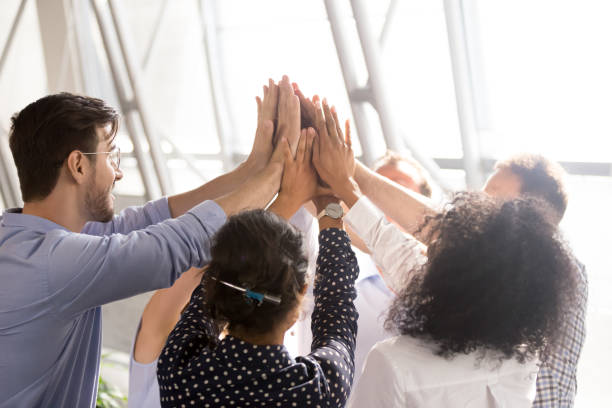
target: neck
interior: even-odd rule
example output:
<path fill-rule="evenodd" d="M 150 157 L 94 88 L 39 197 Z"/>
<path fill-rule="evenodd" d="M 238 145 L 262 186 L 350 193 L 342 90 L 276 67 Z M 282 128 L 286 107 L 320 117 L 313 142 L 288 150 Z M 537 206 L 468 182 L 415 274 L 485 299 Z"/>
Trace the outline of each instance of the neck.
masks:
<path fill-rule="evenodd" d="M 266 333 L 260 334 L 255 334 L 249 333 L 244 330 L 234 329 L 229 332 L 231 336 L 239 339 L 254 345 L 283 345 L 285 332 L 284 330 L 274 330 Z"/>
<path fill-rule="evenodd" d="M 39 201 L 32 201 L 24 203 L 23 214 L 32 215 L 40 217 L 51 221 L 73 232 L 80 232 L 88 220 L 84 214 L 80 205 L 83 201 L 72 191 L 67 191 L 57 186 L 50 195 Z"/>

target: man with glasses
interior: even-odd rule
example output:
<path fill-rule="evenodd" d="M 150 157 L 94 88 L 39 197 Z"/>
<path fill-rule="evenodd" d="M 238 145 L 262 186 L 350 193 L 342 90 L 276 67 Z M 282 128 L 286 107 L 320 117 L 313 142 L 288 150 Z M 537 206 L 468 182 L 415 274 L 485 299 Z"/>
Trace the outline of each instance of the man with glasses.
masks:
<path fill-rule="evenodd" d="M 124 177 L 120 167 L 120 153 L 115 144 L 118 116 L 114 109 L 98 99 L 64 93 L 43 97 L 12 117 L 10 145 L 18 172 L 24 207 L 5 211 L 0 219 L 0 380 L 0 407 L 95 407 L 101 344 L 101 305 L 141 293 L 169 286 L 189 267 L 201 267 L 210 260 L 210 239 L 229 215 L 246 208 L 260 208 L 266 205 L 278 190 L 283 166 L 283 151 L 288 143 L 296 144 L 299 134 L 299 104 L 279 104 L 279 123 L 285 130 L 279 130 L 279 148 L 274 150 L 272 139 L 277 106 L 275 97 L 258 100 L 260 111 L 253 151 L 247 160 L 234 170 L 192 191 L 150 202 L 141 207 L 127 209 L 115 217 L 112 190 L 115 182 Z M 288 79 L 281 81 L 280 98 L 291 99 L 292 91 Z M 289 132 L 297 127 L 297 135 Z"/>

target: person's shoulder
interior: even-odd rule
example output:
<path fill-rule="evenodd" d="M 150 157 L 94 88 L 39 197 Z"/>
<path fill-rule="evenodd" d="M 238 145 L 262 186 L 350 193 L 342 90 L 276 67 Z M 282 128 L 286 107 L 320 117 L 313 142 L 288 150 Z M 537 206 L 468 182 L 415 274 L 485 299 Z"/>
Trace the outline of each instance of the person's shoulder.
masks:
<path fill-rule="evenodd" d="M 586 297 L 586 293 L 588 290 L 588 278 L 586 265 L 576 258 L 573 259 L 575 263 L 578 271 L 578 278 L 579 280 L 578 289 L 582 297 Z"/>
<path fill-rule="evenodd" d="M 380 355 L 388 356 L 392 360 L 394 360 L 401 356 L 408 355 L 413 355 L 421 354 L 424 350 L 431 351 L 421 340 L 405 335 L 398 335 L 381 341 L 375 344 L 369 353 L 376 353 Z"/>

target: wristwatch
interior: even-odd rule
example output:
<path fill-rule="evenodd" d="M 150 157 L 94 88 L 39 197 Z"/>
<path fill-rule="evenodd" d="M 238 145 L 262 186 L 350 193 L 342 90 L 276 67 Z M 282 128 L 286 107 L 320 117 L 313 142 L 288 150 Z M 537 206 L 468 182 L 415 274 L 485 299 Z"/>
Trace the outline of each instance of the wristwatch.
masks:
<path fill-rule="evenodd" d="M 321 220 L 320 219 L 324 216 L 328 216 L 333 219 L 337 219 L 342 218 L 343 214 L 343 209 L 341 205 L 337 203 L 334 202 L 330 203 L 318 214 L 317 219 Z"/>

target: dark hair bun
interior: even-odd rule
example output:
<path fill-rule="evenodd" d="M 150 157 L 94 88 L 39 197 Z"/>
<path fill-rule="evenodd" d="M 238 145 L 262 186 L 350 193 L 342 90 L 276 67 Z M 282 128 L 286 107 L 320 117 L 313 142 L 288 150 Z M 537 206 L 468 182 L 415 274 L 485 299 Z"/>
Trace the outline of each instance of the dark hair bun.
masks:
<path fill-rule="evenodd" d="M 263 210 L 249 210 L 230 217 L 227 222 L 216 234 L 211 252 L 212 259 L 204 278 L 207 295 L 205 301 L 215 319 L 221 324 L 228 323 L 229 329 L 239 326 L 246 330 L 258 333 L 264 333 L 275 327 L 297 304 L 297 297 L 306 281 L 306 273 L 307 261 L 303 253 L 301 234 L 285 221 L 274 214 Z M 257 292 L 280 297 L 282 302 L 278 305 L 267 301 L 261 303 L 249 298 L 242 292 L 219 282 L 222 281 Z"/>

